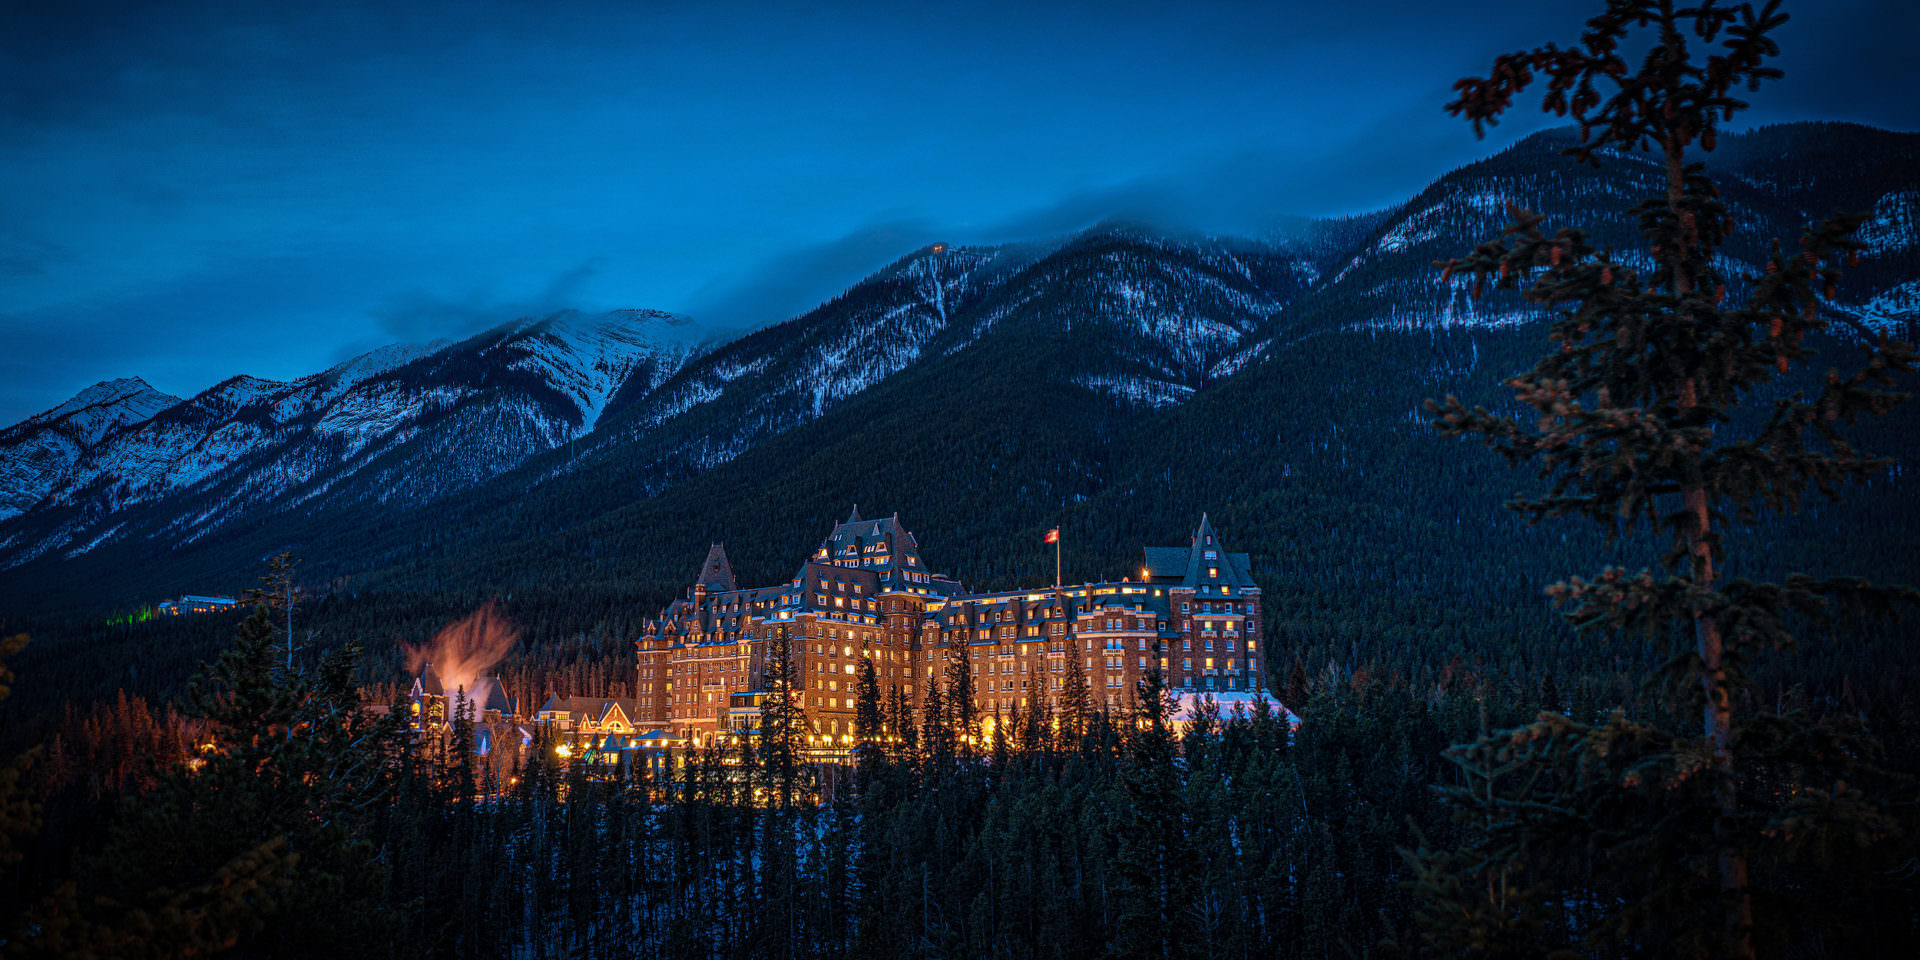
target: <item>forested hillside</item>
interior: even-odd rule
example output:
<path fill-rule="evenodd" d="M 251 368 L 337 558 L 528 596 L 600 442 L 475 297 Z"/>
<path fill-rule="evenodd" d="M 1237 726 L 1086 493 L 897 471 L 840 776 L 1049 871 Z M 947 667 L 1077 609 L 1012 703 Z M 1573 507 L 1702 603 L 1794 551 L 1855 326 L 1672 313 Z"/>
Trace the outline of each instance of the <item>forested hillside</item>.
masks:
<path fill-rule="evenodd" d="M 1166 236 L 1112 224 L 1051 248 L 919 250 L 818 311 L 709 353 L 655 384 L 621 388 L 589 434 L 456 496 L 330 508 L 325 498 L 242 518 L 190 543 L 136 539 L 8 570 L 3 590 L 9 625 L 41 637 L 25 658 L 47 681 L 13 708 L 41 712 L 66 699 L 108 695 L 121 683 L 164 697 L 224 631 L 213 623 L 107 623 L 169 593 L 239 590 L 264 557 L 286 548 L 302 558 L 310 627 L 320 648 L 359 635 L 374 644 L 369 676 L 388 679 L 392 639 L 420 640 L 451 616 L 496 595 L 527 625 L 523 646 L 533 660 L 595 659 L 616 683 L 637 623 L 685 585 L 709 541 L 724 540 L 745 583 L 779 582 L 851 503 L 902 516 L 937 568 L 979 588 L 1030 584 L 1046 577 L 1042 530 L 1063 527 L 1067 577 L 1127 576 L 1144 545 L 1179 542 L 1206 511 L 1237 546 L 1249 550 L 1268 598 L 1269 630 L 1312 666 L 1430 671 L 1459 658 L 1532 663 L 1577 656 L 1538 597 L 1544 586 L 1605 548 L 1588 532 L 1535 530 L 1499 506 L 1524 479 L 1424 427 L 1420 402 L 1449 393 L 1500 405 L 1499 381 L 1524 368 L 1541 347 L 1545 322 L 1510 296 L 1473 301 L 1459 279 L 1443 284 L 1429 264 L 1499 230 L 1507 199 L 1557 216 L 1590 218 L 1647 186 L 1641 161 L 1615 158 L 1593 171 L 1559 157 L 1567 135 L 1549 132 L 1447 176 L 1394 212 L 1327 226 L 1290 246 Z M 1915 136 L 1830 124 L 1772 128 L 1724 140 L 1716 156 L 1732 206 L 1754 225 L 1731 250 L 1749 264 L 1771 236 L 1833 207 L 1869 211 L 1869 250 L 1837 299 L 1859 305 L 1920 275 L 1901 200 L 1916 190 Z M 1865 486 L 1850 504 L 1791 518 L 1763 517 L 1738 536 L 1804 567 L 1918 581 L 1902 471 Z M 1913 412 L 1865 426 L 1865 447 L 1908 456 Z M 1903 332 L 1913 313 L 1843 312 L 1848 323 Z M 1844 362 L 1857 327 L 1844 325 L 1822 354 Z"/>

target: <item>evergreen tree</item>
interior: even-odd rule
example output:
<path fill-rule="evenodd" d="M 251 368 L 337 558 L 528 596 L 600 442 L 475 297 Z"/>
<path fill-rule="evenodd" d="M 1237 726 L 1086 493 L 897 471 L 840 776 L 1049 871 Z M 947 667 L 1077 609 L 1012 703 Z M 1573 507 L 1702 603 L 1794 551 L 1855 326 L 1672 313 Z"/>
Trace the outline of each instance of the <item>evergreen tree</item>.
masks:
<path fill-rule="evenodd" d="M 1851 580 L 1793 576 L 1780 585 L 1724 580 L 1727 523 L 1795 509 L 1809 492 L 1837 498 L 1840 484 L 1864 481 L 1886 466 L 1849 445 L 1837 426 L 1887 411 L 1900 397 L 1886 389 L 1913 366 L 1910 348 L 1882 337 L 1863 336 L 1864 366 L 1853 375 L 1797 376 L 1828 337 L 1833 310 L 1821 311 L 1860 248 L 1858 216 L 1840 216 L 1807 229 L 1791 254 L 1775 243 L 1761 275 L 1727 277 L 1720 250 L 1739 225 L 1692 150 L 1712 151 L 1719 127 L 1748 105 L 1733 94 L 1776 78 L 1778 5 L 1678 8 L 1663 0 L 1610 0 L 1576 45 L 1500 56 L 1488 77 L 1463 80 L 1449 109 L 1482 129 L 1538 78 L 1548 82 L 1543 107 L 1578 124 L 1577 161 L 1616 151 L 1651 150 L 1664 176 L 1665 192 L 1634 207 L 1645 255 L 1617 256 L 1571 226 L 1549 232 L 1542 216 L 1515 208 L 1507 235 L 1443 265 L 1443 281 L 1516 290 L 1555 315 L 1550 336 L 1558 347 L 1509 384 L 1532 416 L 1523 420 L 1448 400 L 1428 407 L 1445 434 L 1476 434 L 1514 463 L 1533 462 L 1551 483 L 1545 495 L 1512 504 L 1534 518 L 1586 517 L 1611 536 L 1645 535 L 1665 547 L 1656 571 L 1608 568 L 1591 580 L 1573 578 L 1549 590 L 1577 630 L 1640 635 L 1667 655 L 1667 694 L 1699 718 L 1694 732 L 1669 732 L 1652 716 L 1619 716 L 1597 725 L 1554 714 L 1451 751 L 1470 782 L 1451 797 L 1481 815 L 1484 826 L 1463 858 L 1430 853 L 1423 867 L 1432 938 L 1454 948 L 1509 936 L 1514 952 L 1539 950 L 1571 925 L 1587 939 L 1687 954 L 1754 957 L 1756 933 L 1777 944 L 1793 935 L 1779 926 L 1816 853 L 1853 840 L 1882 843 L 1896 834 L 1881 800 L 1862 789 L 1877 749 L 1844 719 L 1824 721 L 1767 712 L 1752 695 L 1750 667 L 1838 609 L 1884 612 L 1895 594 Z M 1598 907 L 1593 893 L 1552 894 L 1553 871 L 1541 862 L 1558 852 L 1600 890 Z M 1483 885 L 1448 879 L 1461 862 L 1489 864 Z M 1535 771 L 1507 793 L 1489 785 L 1516 768 Z M 1566 924 L 1529 915 L 1560 905 Z M 1720 46 L 1702 59 L 1693 42 Z M 1646 49 L 1637 67 L 1626 51 Z"/>
<path fill-rule="evenodd" d="M 275 956 L 335 954 L 349 943 L 391 941 L 398 921 L 381 895 L 385 873 L 368 838 L 374 813 L 389 795 L 401 726 L 397 717 L 375 718 L 364 711 L 351 681 L 359 649 L 351 646 L 328 657 L 313 676 L 289 673 L 270 612 L 262 606 L 241 624 L 234 641 L 189 687 L 189 698 L 212 736 L 193 764 L 169 770 L 147 796 L 127 797 L 99 855 L 89 859 L 78 881 L 63 887 L 37 911 L 37 933 L 22 942 L 23 950 L 71 955 L 166 956 L 209 950 L 211 944 L 272 943 Z"/>
<path fill-rule="evenodd" d="M 26 791 L 23 780 L 25 773 L 40 752 L 37 746 L 13 758 L 0 771 L 0 866 L 9 866 L 20 859 L 18 843 L 39 828 L 39 810 Z M 12 693 L 11 685 L 16 677 L 5 662 L 21 652 L 29 642 L 26 634 L 0 638 L 0 702 Z"/>
<path fill-rule="evenodd" d="M 860 668 L 855 720 L 856 757 L 861 777 L 861 793 L 866 792 L 867 787 L 887 757 L 887 734 L 884 709 L 875 666 L 870 657 L 862 657 Z"/>
<path fill-rule="evenodd" d="M 950 770 L 954 759 L 954 744 L 952 729 L 949 725 L 945 694 L 937 677 L 930 677 L 927 681 L 927 690 L 923 703 L 923 716 L 921 727 L 929 773 L 944 774 Z"/>
<path fill-rule="evenodd" d="M 801 681 L 798 659 L 785 627 L 775 628 L 768 654 L 765 677 L 766 695 L 763 702 L 760 719 L 761 735 L 760 756 L 770 784 L 770 794 L 783 812 L 792 808 L 798 791 L 807 733 L 807 723 L 802 700 L 804 687 Z"/>
<path fill-rule="evenodd" d="M 897 764 L 910 765 L 919 760 L 919 726 L 914 715 L 911 703 L 901 686 L 896 683 L 891 686 L 889 709 L 889 723 L 894 735 L 892 745 L 892 758 Z"/>
<path fill-rule="evenodd" d="M 1190 827 L 1172 727 L 1172 704 L 1159 663 L 1160 645 L 1157 641 L 1147 674 L 1137 683 L 1127 743 L 1128 765 L 1123 782 L 1125 800 L 1114 867 L 1119 883 L 1119 914 L 1112 927 L 1111 943 L 1117 956 L 1163 958 L 1188 955 L 1197 947 L 1191 934 L 1197 860 L 1191 846 Z"/>
<path fill-rule="evenodd" d="M 1308 683 L 1304 665 L 1297 653 L 1290 666 L 1282 693 L 1282 705 L 1294 711 L 1304 710 L 1308 697 Z"/>
<path fill-rule="evenodd" d="M 1066 670 L 1060 697 L 1061 738 L 1065 750 L 1078 750 L 1080 740 L 1087 735 L 1093 707 L 1090 688 L 1080 661 L 1079 643 L 1070 635 L 1066 643 Z"/>
<path fill-rule="evenodd" d="M 949 646 L 946 670 L 946 713 L 945 722 L 956 751 L 963 759 L 971 757 L 979 732 L 979 707 L 975 692 L 975 683 L 969 643 L 964 640 Z"/>

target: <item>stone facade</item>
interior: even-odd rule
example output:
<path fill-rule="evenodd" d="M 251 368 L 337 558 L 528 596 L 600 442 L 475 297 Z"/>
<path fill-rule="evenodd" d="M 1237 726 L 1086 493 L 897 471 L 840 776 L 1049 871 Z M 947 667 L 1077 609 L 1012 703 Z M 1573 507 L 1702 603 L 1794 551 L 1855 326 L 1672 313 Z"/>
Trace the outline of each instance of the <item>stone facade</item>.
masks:
<path fill-rule="evenodd" d="M 1095 704 L 1121 710 L 1156 655 L 1175 691 L 1256 691 L 1264 687 L 1259 593 L 1246 554 L 1228 553 L 1205 516 L 1186 548 L 1147 547 L 1140 578 L 972 594 L 959 581 L 928 571 L 915 540 L 896 517 L 866 521 L 856 513 L 835 528 L 786 584 L 740 589 L 721 545 L 713 545 L 692 587 L 646 624 L 638 646 L 635 723 L 666 726 L 676 738 L 702 746 L 726 731 L 750 726 L 767 664 L 767 649 L 779 637 L 788 641 L 804 691 L 802 703 L 817 744 L 850 745 L 861 659 L 872 657 L 883 694 L 897 687 L 919 708 L 930 678 L 944 678 L 951 653 L 964 644 L 971 660 L 977 704 L 985 717 L 1005 712 L 1037 695 L 1057 704 L 1069 657 L 1079 658 Z"/>

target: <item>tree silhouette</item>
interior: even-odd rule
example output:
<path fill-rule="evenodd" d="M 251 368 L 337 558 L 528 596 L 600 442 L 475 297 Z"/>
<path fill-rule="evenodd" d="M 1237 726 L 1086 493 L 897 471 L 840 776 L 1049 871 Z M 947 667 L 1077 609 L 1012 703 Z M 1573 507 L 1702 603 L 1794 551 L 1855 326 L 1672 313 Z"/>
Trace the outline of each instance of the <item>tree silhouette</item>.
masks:
<path fill-rule="evenodd" d="M 1640 635 L 1666 652 L 1669 694 L 1700 718 L 1697 736 L 1669 732 L 1647 719 L 1588 724 L 1555 714 L 1452 751 L 1472 783 L 1453 798 L 1488 815 L 1472 862 L 1490 863 L 1487 900 L 1509 904 L 1465 939 L 1522 931 L 1525 911 L 1560 902 L 1544 891 L 1507 890 L 1528 860 L 1557 842 L 1605 852 L 1580 858 L 1598 883 L 1614 870 L 1638 892 L 1581 925 L 1593 935 L 1654 940 L 1678 951 L 1754 956 L 1754 856 L 1788 857 L 1814 833 L 1889 830 L 1846 774 L 1869 756 L 1851 731 L 1750 709 L 1748 666 L 1760 655 L 1794 645 L 1797 629 L 1845 610 L 1884 613 L 1899 594 L 1850 579 L 1722 582 L 1728 523 L 1796 509 L 1812 491 L 1837 499 L 1841 484 L 1864 481 L 1888 465 L 1853 448 L 1838 427 L 1888 410 L 1902 396 L 1887 389 L 1913 365 L 1909 346 L 1865 332 L 1863 365 L 1855 374 L 1803 375 L 1817 345 L 1829 342 L 1834 311 L 1821 309 L 1864 244 L 1853 236 L 1863 217 L 1842 215 L 1806 229 L 1793 252 L 1775 242 L 1761 272 L 1730 277 L 1720 250 L 1739 225 L 1692 150 L 1712 151 L 1719 127 L 1748 105 L 1733 94 L 1779 77 L 1772 34 L 1786 21 L 1777 4 L 1678 8 L 1668 0 L 1611 0 L 1572 48 L 1546 47 L 1499 57 L 1487 77 L 1461 80 L 1449 109 L 1483 131 L 1537 80 L 1546 83 L 1543 110 L 1575 120 L 1581 141 L 1567 153 L 1586 163 L 1634 150 L 1654 153 L 1666 191 L 1631 208 L 1646 250 L 1637 256 L 1594 247 L 1580 228 L 1549 229 L 1541 216 L 1511 205 L 1507 234 L 1441 266 L 1443 282 L 1514 291 L 1553 314 L 1551 352 L 1509 383 L 1527 418 L 1468 408 L 1453 396 L 1427 408 L 1446 435 L 1477 435 L 1514 464 L 1535 463 L 1549 490 L 1510 505 L 1534 518 L 1583 517 L 1612 537 L 1639 535 L 1665 544 L 1658 571 L 1608 568 L 1593 579 L 1572 578 L 1548 590 L 1576 629 Z M 1445 886 L 1434 858 L 1424 872 L 1436 902 L 1457 901 L 1472 885 Z M 1487 786 L 1504 774 L 1532 767 L 1518 792 L 1504 794 Z M 1472 910 L 1435 909 L 1432 918 L 1473 916 Z M 1719 45 L 1703 59 L 1691 46 Z"/>

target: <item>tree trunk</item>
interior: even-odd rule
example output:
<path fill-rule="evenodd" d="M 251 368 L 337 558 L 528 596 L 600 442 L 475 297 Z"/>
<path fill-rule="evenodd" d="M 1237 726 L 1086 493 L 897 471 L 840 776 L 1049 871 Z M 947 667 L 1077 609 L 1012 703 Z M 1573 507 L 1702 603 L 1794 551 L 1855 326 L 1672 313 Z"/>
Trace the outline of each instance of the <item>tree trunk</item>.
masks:
<path fill-rule="evenodd" d="M 1704 692 L 1703 729 L 1713 756 L 1717 780 L 1715 798 L 1723 822 L 1731 822 L 1738 812 L 1731 744 L 1732 709 L 1727 687 L 1724 641 L 1714 615 L 1697 610 L 1694 614 L 1697 652 L 1702 662 L 1700 681 Z M 1748 889 L 1748 864 L 1743 849 L 1728 843 L 1719 849 L 1718 864 L 1721 886 L 1730 899 L 1726 921 L 1737 957 L 1753 959 L 1751 898 Z M 1711 531 L 1707 490 L 1695 485 L 1684 492 L 1684 504 L 1691 521 L 1688 533 L 1690 579 L 1697 588 L 1712 589 L 1716 578 L 1709 535 Z M 1668 202 L 1677 223 L 1686 224 L 1681 215 L 1684 183 L 1681 145 L 1671 133 L 1665 143 Z M 1686 235 L 1670 254 L 1676 292 L 1684 299 L 1693 286 L 1685 268 L 1696 239 L 1691 228 L 1686 226 Z M 1683 414 L 1699 404 L 1695 382 L 1690 378 L 1683 382 L 1678 402 Z"/>

